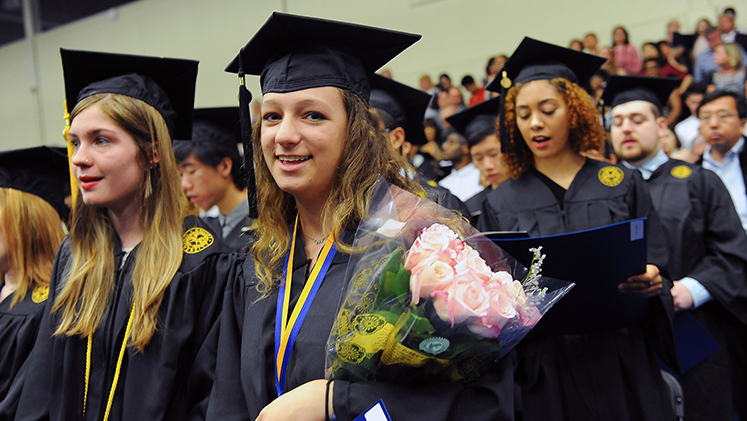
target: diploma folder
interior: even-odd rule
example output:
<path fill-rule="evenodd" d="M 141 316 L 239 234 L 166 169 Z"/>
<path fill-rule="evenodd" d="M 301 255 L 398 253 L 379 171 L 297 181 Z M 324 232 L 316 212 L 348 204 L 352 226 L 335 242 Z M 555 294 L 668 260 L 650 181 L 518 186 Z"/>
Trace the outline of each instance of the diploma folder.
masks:
<path fill-rule="evenodd" d="M 645 217 L 593 229 L 552 236 L 524 238 L 507 238 L 506 233 L 483 233 L 526 267 L 530 266 L 532 258 L 530 248 L 542 246 L 542 253 L 546 255 L 542 268 L 542 275 L 576 283 L 576 285 L 546 313 L 533 330 L 537 332 L 565 334 L 598 332 L 643 324 L 648 316 L 648 300 L 642 297 L 619 292 L 617 285 L 624 282 L 628 277 L 644 273 L 647 265 L 647 250 Z"/>

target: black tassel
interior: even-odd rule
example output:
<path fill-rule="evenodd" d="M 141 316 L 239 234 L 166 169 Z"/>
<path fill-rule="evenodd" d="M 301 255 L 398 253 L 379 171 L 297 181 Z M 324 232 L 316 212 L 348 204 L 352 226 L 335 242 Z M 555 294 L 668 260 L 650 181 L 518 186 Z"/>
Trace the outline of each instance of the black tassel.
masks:
<path fill-rule="evenodd" d="M 249 218 L 254 219 L 258 218 L 256 180 L 254 167 L 251 120 L 251 112 L 250 108 L 252 99 L 252 95 L 245 85 L 245 75 L 243 70 L 242 55 L 240 51 L 239 58 L 239 68 L 238 72 L 239 84 L 239 111 L 241 127 L 241 134 L 244 151 L 244 159 L 247 179 L 248 213 Z"/>

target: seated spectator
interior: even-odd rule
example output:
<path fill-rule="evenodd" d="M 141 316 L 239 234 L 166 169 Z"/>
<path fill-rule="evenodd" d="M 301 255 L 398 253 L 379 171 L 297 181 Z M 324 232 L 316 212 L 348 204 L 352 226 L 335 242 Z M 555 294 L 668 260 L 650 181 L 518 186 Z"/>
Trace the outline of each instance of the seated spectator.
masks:
<path fill-rule="evenodd" d="M 625 70 L 620 68 L 617 64 L 615 60 L 614 50 L 610 47 L 602 47 L 600 51 L 599 55 L 607 60 L 600 68 L 605 71 L 610 75 L 626 75 Z"/>
<path fill-rule="evenodd" d="M 447 127 L 444 123 L 448 117 L 460 111 L 464 106 L 462 94 L 460 89 L 452 85 L 450 77 L 446 74 L 442 74 L 439 78 L 440 82 L 439 86 L 440 90 L 438 97 L 439 115 L 441 119 L 442 126 Z"/>
<path fill-rule="evenodd" d="M 670 44 L 671 45 L 673 41 L 674 35 L 674 33 L 678 33 L 680 28 L 680 25 L 678 20 L 674 19 L 674 20 L 669 21 L 667 25 L 667 38 L 666 42 Z"/>
<path fill-rule="evenodd" d="M 714 62 L 721 68 L 712 74 L 711 83 L 715 89 L 732 91 L 744 95 L 746 77 L 745 68 L 742 64 L 742 55 L 737 44 L 733 43 L 725 43 L 715 47 L 714 54 Z"/>
<path fill-rule="evenodd" d="M 490 58 L 486 66 L 486 76 L 483 80 L 482 86 L 486 87 L 491 83 L 500 72 L 508 59 L 506 55 L 501 54 Z"/>
<path fill-rule="evenodd" d="M 723 42 L 718 29 L 714 28 L 710 28 L 706 30 L 705 35 L 709 45 L 709 48 L 696 57 L 694 67 L 693 77 L 695 82 L 709 81 L 712 74 L 721 69 L 721 67 L 715 61 L 715 51 L 716 47 L 723 44 Z M 742 60 L 742 66 L 747 66 L 747 55 L 740 45 L 738 47 Z"/>
<path fill-rule="evenodd" d="M 675 126 L 674 131 L 681 143 L 681 148 L 692 150 L 695 139 L 700 135 L 700 121 L 696 116 L 696 110 L 702 99 L 706 89 L 706 85 L 701 83 L 692 83 L 682 95 L 682 102 L 684 102 L 686 110 L 689 112 L 689 116 L 681 121 Z"/>
<path fill-rule="evenodd" d="M 471 107 L 485 101 L 488 94 L 485 87 L 478 87 L 475 82 L 473 76 L 467 75 L 462 78 L 461 84 L 467 91 L 471 93 L 471 96 L 469 101 L 467 107 Z"/>
<path fill-rule="evenodd" d="M 618 67 L 625 71 L 625 75 L 635 75 L 640 73 L 642 69 L 642 63 L 638 53 L 635 47 L 629 43 L 629 38 L 627 30 L 623 26 L 618 26 L 613 31 L 613 46 L 615 61 Z"/>
<path fill-rule="evenodd" d="M 664 64 L 661 71 L 661 77 L 677 77 L 681 79 L 688 75 L 689 71 L 686 62 L 686 58 L 684 53 L 685 49 L 681 46 L 672 48 L 667 41 L 660 41 L 658 45 Z"/>
<path fill-rule="evenodd" d="M 578 51 L 583 51 L 583 46 L 582 42 L 578 39 L 572 39 L 570 43 L 569 44 L 569 48 Z"/>
<path fill-rule="evenodd" d="M 587 53 L 596 55 L 600 55 L 600 50 L 598 46 L 598 41 L 597 37 L 595 33 L 590 32 L 585 35 L 582 43 L 583 45 L 583 51 L 587 52 Z"/>
<path fill-rule="evenodd" d="M 446 174 L 439 164 L 443 157 L 442 151 L 439 144 L 442 143 L 441 134 L 441 128 L 436 120 L 432 118 L 427 118 L 424 122 L 424 130 L 426 143 L 420 147 L 417 154 L 413 158 L 412 163 L 422 178 L 426 180 L 433 180 L 437 181 L 443 178 Z"/>
<path fill-rule="evenodd" d="M 691 59 L 694 60 L 696 57 L 709 48 L 709 44 L 706 35 L 706 31 L 713 26 L 707 18 L 704 18 L 699 20 L 696 26 L 696 32 L 697 37 L 694 42 L 691 53 L 692 55 Z"/>

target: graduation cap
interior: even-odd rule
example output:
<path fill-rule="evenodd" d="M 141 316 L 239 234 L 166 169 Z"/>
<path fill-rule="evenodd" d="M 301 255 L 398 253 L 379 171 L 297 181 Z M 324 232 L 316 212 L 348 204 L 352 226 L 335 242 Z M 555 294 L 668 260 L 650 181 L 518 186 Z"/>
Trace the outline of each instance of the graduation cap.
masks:
<path fill-rule="evenodd" d="M 367 75 L 373 73 L 411 45 L 420 39 L 419 35 L 348 23 L 274 12 L 267 21 L 227 67 L 226 72 L 239 73 L 241 68 L 245 74 L 259 75 L 263 94 L 271 92 L 289 92 L 316 87 L 331 86 L 349 90 L 367 100 L 370 92 Z"/>
<path fill-rule="evenodd" d="M 377 74 L 370 74 L 369 81 L 371 88 L 370 105 L 388 116 L 395 128 L 402 127 L 405 131 L 407 141 L 415 145 L 423 145 L 428 142 L 424 134 L 423 122 L 426 109 L 432 97 L 426 93 Z"/>
<path fill-rule="evenodd" d="M 281 93 L 328 86 L 349 90 L 368 102 L 370 94 L 370 87 L 367 76 L 381 67 L 401 52 L 420 39 L 419 35 L 348 23 L 274 12 L 226 68 L 225 71 L 238 74 L 240 88 L 239 93 L 240 111 L 245 157 L 253 157 L 251 138 L 250 109 L 251 95 L 245 86 L 244 74 L 259 75 L 262 94 L 273 92 Z M 249 217 L 257 218 L 256 199 L 256 183 L 253 171 L 247 171 L 247 180 L 249 199 Z"/>
<path fill-rule="evenodd" d="M 64 200 L 70 189 L 70 183 L 68 161 L 65 148 L 53 148 L 42 146 L 0 152 L 0 187 L 18 190 L 38 196 L 50 204 L 58 213 L 63 221 L 67 221 L 69 212 Z"/>
<path fill-rule="evenodd" d="M 601 99 L 611 108 L 631 101 L 635 101 L 639 100 L 648 102 L 656 106 L 659 111 L 665 106 L 672 91 L 681 84 L 681 80 L 676 78 L 648 77 L 644 76 L 613 76 L 609 79 Z"/>
<path fill-rule="evenodd" d="M 496 79 L 488 86 L 488 90 L 499 92 L 499 86 L 507 89 L 517 83 L 525 83 L 535 80 L 562 78 L 582 86 L 601 66 L 606 61 L 602 57 L 551 44 L 525 37 L 506 63 L 501 73 L 501 77 Z"/>
<path fill-rule="evenodd" d="M 163 117 L 169 129 L 172 139 L 191 139 L 192 118 L 198 62 L 193 60 L 179 59 L 60 49 L 65 81 L 67 112 L 70 112 L 79 101 L 93 94 L 106 93 L 122 94 L 142 101 L 154 107 Z"/>
<path fill-rule="evenodd" d="M 562 78 L 578 85 L 584 84 L 601 66 L 607 60 L 598 56 L 551 44 L 525 37 L 506 63 L 501 73 L 501 77 L 496 77 L 486 89 L 501 93 L 501 98 L 505 98 L 507 90 L 512 86 L 518 83 L 526 83 L 536 80 L 551 80 L 557 78 Z M 506 135 L 504 107 L 500 107 L 500 135 L 502 152 L 506 152 L 510 142 Z"/>
<path fill-rule="evenodd" d="M 501 104 L 501 97 L 495 97 L 467 109 L 451 116 L 446 119 L 455 130 L 464 135 L 470 148 L 478 143 L 488 136 L 495 133 L 495 125 L 499 112 Z"/>
<path fill-rule="evenodd" d="M 203 108 L 194 110 L 192 136 L 192 141 L 205 142 L 212 142 L 226 147 L 235 148 L 238 143 L 241 143 L 240 130 L 240 119 L 238 107 L 221 107 L 217 108 Z"/>

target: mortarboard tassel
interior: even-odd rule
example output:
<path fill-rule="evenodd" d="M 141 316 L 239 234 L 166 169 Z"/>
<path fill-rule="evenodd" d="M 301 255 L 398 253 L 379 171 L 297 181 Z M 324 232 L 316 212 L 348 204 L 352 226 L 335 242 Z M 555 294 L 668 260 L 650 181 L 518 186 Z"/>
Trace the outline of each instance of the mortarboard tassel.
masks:
<path fill-rule="evenodd" d="M 238 72 L 239 84 L 239 113 L 241 125 L 241 134 L 244 151 L 244 163 L 246 171 L 247 180 L 248 212 L 248 216 L 253 219 L 258 218 L 257 200 L 256 183 L 254 167 L 251 120 L 250 106 L 252 99 L 251 92 L 245 87 L 245 77 L 242 60 L 242 55 L 240 52 L 239 57 L 239 68 Z"/>
<path fill-rule="evenodd" d="M 71 221 L 79 193 L 72 166 L 72 157 L 75 149 L 69 139 L 70 121 L 70 115 L 68 110 L 67 101 L 64 101 L 64 115 L 65 127 L 63 130 L 63 136 L 65 140 L 68 154 L 68 162 L 70 173 L 70 187 L 72 203 L 70 211 L 71 211 Z"/>

